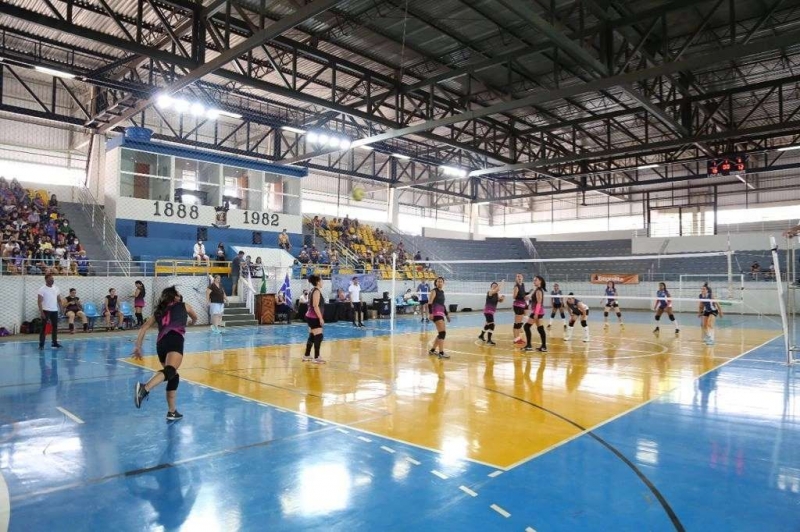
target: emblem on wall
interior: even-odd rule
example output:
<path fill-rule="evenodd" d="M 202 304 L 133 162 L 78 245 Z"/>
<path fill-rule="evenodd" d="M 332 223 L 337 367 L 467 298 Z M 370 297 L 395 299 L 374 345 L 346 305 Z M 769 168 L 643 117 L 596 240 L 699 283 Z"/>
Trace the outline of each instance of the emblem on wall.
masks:
<path fill-rule="evenodd" d="M 227 214 L 229 210 L 229 203 L 226 201 L 223 205 L 215 208 L 216 214 L 215 221 L 212 225 L 217 228 L 225 229 L 230 227 L 227 220 Z"/>

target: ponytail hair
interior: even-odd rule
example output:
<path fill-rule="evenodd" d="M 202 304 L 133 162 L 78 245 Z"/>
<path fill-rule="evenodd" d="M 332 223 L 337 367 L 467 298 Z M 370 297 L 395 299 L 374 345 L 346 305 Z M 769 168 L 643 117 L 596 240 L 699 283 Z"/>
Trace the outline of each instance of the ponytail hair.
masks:
<path fill-rule="evenodd" d="M 178 289 L 174 285 L 164 289 L 161 294 L 153 315 L 157 320 L 161 320 L 169 306 L 174 303 L 179 294 Z"/>

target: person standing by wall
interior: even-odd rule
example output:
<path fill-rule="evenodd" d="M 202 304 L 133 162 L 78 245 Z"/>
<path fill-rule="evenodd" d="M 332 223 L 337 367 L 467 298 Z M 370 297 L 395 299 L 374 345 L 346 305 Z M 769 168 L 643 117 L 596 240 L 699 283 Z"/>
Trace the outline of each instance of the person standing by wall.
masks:
<path fill-rule="evenodd" d="M 233 260 L 231 266 L 232 293 L 233 297 L 238 295 L 238 285 L 241 273 L 242 267 L 242 263 L 244 260 L 244 251 L 239 251 L 237 255 Z"/>
<path fill-rule="evenodd" d="M 39 312 L 43 322 L 39 335 L 39 351 L 44 349 L 46 323 L 50 323 L 52 327 L 51 337 L 53 349 L 62 347 L 57 340 L 57 331 L 58 313 L 59 309 L 62 305 L 62 299 L 60 295 L 60 290 L 54 283 L 54 276 L 50 273 L 45 274 L 45 285 L 39 289 L 37 295 Z"/>
<path fill-rule="evenodd" d="M 348 289 L 349 295 L 348 295 L 352 308 L 352 322 L 355 327 L 364 327 L 362 316 L 362 304 L 360 296 L 361 289 L 359 282 L 358 277 L 352 277 L 352 283 Z"/>
<path fill-rule="evenodd" d="M 221 334 L 222 332 L 220 328 L 225 305 L 227 298 L 223 288 L 221 286 L 221 279 L 220 275 L 215 275 L 212 281 L 209 285 L 206 292 L 207 302 L 209 304 L 211 319 L 211 331 L 215 334 Z"/>

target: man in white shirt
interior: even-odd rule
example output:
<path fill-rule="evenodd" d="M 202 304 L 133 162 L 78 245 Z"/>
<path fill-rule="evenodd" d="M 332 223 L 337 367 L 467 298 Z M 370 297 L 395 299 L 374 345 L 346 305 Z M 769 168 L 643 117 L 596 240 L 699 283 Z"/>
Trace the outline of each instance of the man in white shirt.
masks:
<path fill-rule="evenodd" d="M 51 339 L 53 348 L 60 348 L 61 346 L 57 340 L 57 334 L 58 312 L 62 302 L 59 288 L 54 285 L 54 276 L 49 273 L 45 275 L 45 285 L 38 290 L 38 308 L 43 322 L 39 337 L 39 349 L 43 351 L 44 347 L 46 325 L 49 321 L 52 327 Z"/>
<path fill-rule="evenodd" d="M 349 294 L 348 298 L 350 301 L 353 313 L 353 325 L 357 327 L 364 327 L 362 319 L 362 303 L 360 297 L 361 288 L 357 277 L 353 277 L 352 282 L 348 289 Z"/>
<path fill-rule="evenodd" d="M 205 261 L 207 264 L 209 261 L 209 257 L 206 253 L 202 240 L 198 240 L 194 247 L 193 256 L 194 260 L 198 261 Z"/>

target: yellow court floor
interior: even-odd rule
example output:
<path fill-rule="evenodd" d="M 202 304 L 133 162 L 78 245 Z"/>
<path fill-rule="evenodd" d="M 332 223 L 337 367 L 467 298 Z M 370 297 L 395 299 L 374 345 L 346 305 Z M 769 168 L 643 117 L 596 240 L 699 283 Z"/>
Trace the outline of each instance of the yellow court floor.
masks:
<path fill-rule="evenodd" d="M 496 336 L 497 347 L 487 347 L 477 340 L 475 329 L 450 329 L 446 348 L 452 359 L 442 361 L 426 353 L 435 333 L 411 333 L 340 340 L 325 340 L 322 353 L 329 363 L 321 366 L 302 362 L 304 344 L 227 349 L 187 354 L 180 369 L 181 378 L 300 413 L 443 452 L 445 458 L 468 459 L 504 468 L 525 460 L 677 387 L 691 386 L 695 378 L 775 337 L 775 331 L 752 329 L 718 329 L 716 346 L 703 345 L 699 327 L 685 327 L 678 338 L 668 328 L 657 337 L 649 325 L 629 324 L 623 329 L 613 323 L 607 332 L 596 326 L 590 343 L 583 344 L 578 327 L 572 342 L 564 342 L 560 325 L 549 335 L 547 354 L 521 352 L 511 346 L 510 327 Z M 156 357 L 146 357 L 145 367 L 160 368 Z"/>

